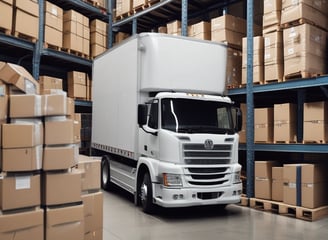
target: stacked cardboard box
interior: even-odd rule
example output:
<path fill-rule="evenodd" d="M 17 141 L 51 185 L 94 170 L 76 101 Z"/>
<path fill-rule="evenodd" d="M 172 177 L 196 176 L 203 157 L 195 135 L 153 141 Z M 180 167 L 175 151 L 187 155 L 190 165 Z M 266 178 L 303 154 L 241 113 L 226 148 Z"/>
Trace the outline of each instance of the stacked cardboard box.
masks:
<path fill-rule="evenodd" d="M 40 89 L 40 93 L 43 94 L 47 94 L 45 93 L 50 92 L 53 90 L 63 90 L 63 81 L 62 79 L 49 76 L 40 76 L 39 79 Z"/>
<path fill-rule="evenodd" d="M 67 77 L 68 91 L 68 96 L 72 98 L 86 99 L 87 93 L 87 82 L 86 73 L 82 72 L 74 71 L 70 72 L 69 71 Z"/>
<path fill-rule="evenodd" d="M 118 32 L 115 36 L 115 43 L 117 44 L 121 42 L 125 39 L 127 39 L 130 35 L 126 33 L 122 32 Z"/>
<path fill-rule="evenodd" d="M 275 104 L 274 107 L 274 142 L 283 142 L 287 143 L 292 142 L 296 142 L 297 140 L 296 125 L 297 127 L 297 108 L 296 104 L 287 103 L 285 104 Z"/>
<path fill-rule="evenodd" d="M 242 38 L 246 36 L 246 20 L 241 18 L 230 15 L 224 15 L 217 18 L 213 18 L 211 21 L 211 37 L 212 41 L 221 42 L 225 42 L 238 48 L 242 48 Z"/>
<path fill-rule="evenodd" d="M 107 50 L 107 23 L 104 22 L 97 19 L 96 19 L 92 21 L 91 22 L 91 35 L 90 33 L 91 39 L 91 57 L 95 57 Z"/>
<path fill-rule="evenodd" d="M 118 17 L 129 13 L 132 9 L 132 0 L 117 0 L 116 3 L 116 16 Z"/>
<path fill-rule="evenodd" d="M 244 104 L 240 104 L 240 108 L 242 113 L 242 120 L 243 118 L 242 124 L 242 128 L 240 132 L 239 133 L 239 142 L 242 143 L 246 143 L 246 136 L 247 120 L 247 108 L 246 104 L 242 103 Z"/>
<path fill-rule="evenodd" d="M 39 22 L 39 8 L 38 1 L 36 0 L 16 0 L 15 3 L 16 4 L 14 10 L 15 11 L 14 16 L 15 16 L 14 29 L 15 35 L 21 36 L 19 35 L 21 34 L 35 40 L 39 38 L 38 34 L 39 32 L 38 30 Z"/>
<path fill-rule="evenodd" d="M 188 36 L 198 39 L 205 40 L 211 40 L 211 24 L 212 23 L 203 21 L 192 25 L 189 27 L 189 31 Z"/>
<path fill-rule="evenodd" d="M 46 0 L 45 9 L 45 20 L 44 39 L 45 43 L 61 48 L 63 45 L 63 9 L 47 1 Z"/>
<path fill-rule="evenodd" d="M 280 30 L 281 20 L 282 0 L 264 0 L 263 14 L 263 34 L 278 31 Z"/>
<path fill-rule="evenodd" d="M 0 239 L 11 239 L 17 237 L 24 239 L 30 238 L 39 240 L 43 240 L 43 210 L 40 210 L 41 200 L 41 176 L 36 170 L 40 170 L 42 166 L 42 156 L 43 130 L 42 123 L 39 117 L 42 115 L 41 98 L 35 94 L 38 88 L 37 83 L 29 73 L 24 69 L 16 65 L 0 63 L 0 75 L 2 95 L 0 102 L 1 106 L 0 117 L 2 131 L 1 156 L 0 166 L 2 173 L 0 171 Z M 30 94 L 27 102 L 22 103 L 24 93 L 27 89 Z M 26 84 L 32 84 L 30 88 L 21 83 L 26 76 Z M 31 105 L 38 102 L 38 106 Z M 7 110 L 11 115 L 7 115 Z"/>
<path fill-rule="evenodd" d="M 315 26 L 308 24 L 303 24 L 301 25 L 285 29 L 284 29 L 283 33 L 284 43 L 284 72 L 285 76 L 301 72 L 311 73 L 318 74 L 322 74 L 326 72 L 326 63 L 327 35 L 326 31 L 320 29 Z"/>
<path fill-rule="evenodd" d="M 264 79 L 264 40 L 262 36 L 258 36 L 253 38 L 253 83 L 263 83 Z M 242 59 L 243 59 L 242 66 L 242 84 L 246 84 L 247 82 L 247 37 L 243 38 L 243 49 L 242 54 L 243 52 Z"/>
<path fill-rule="evenodd" d="M 232 48 L 228 47 L 227 50 L 227 60 L 226 79 L 226 84 L 228 88 L 235 88 L 240 86 L 241 82 L 242 57 L 242 51 Z"/>
<path fill-rule="evenodd" d="M 272 167 L 277 166 L 278 166 L 278 163 L 273 161 L 256 161 L 255 164 L 255 196 L 256 198 L 272 200 Z"/>
<path fill-rule="evenodd" d="M 167 24 L 167 34 L 176 35 L 181 35 L 181 21 L 175 20 L 177 21 L 175 21 L 168 23 Z"/>
<path fill-rule="evenodd" d="M 12 21 L 13 11 L 13 0 L 0 0 L 0 28 L 7 30 L 8 35 L 11 32 L 13 23 Z"/>
<path fill-rule="evenodd" d="M 284 72 L 284 68 L 283 47 L 283 32 L 281 31 L 273 31 L 275 32 L 266 33 L 264 36 L 264 74 L 265 82 L 269 82 L 273 80 L 278 82 L 282 81 L 283 76 Z"/>
<path fill-rule="evenodd" d="M 283 185 L 284 187 L 283 178 L 283 167 L 272 167 L 272 200 L 274 201 L 278 201 L 282 202 L 283 200 Z"/>
<path fill-rule="evenodd" d="M 90 36 L 89 19 L 81 14 L 73 10 L 69 10 L 64 12 L 64 18 L 63 16 L 64 23 L 63 28 L 64 30 L 63 47 L 89 56 L 90 48 Z"/>
<path fill-rule="evenodd" d="M 328 194 L 326 186 L 327 186 L 328 180 L 326 175 L 327 169 L 324 165 L 312 164 L 285 164 L 283 168 L 284 185 L 283 190 L 283 197 L 284 203 L 292 205 L 301 206 L 307 208 L 316 208 L 328 204 Z"/>
<path fill-rule="evenodd" d="M 328 106 L 327 102 L 312 102 L 308 103 L 304 103 L 304 108 L 303 141 L 305 142 L 312 142 L 323 143 L 328 141 Z"/>
<path fill-rule="evenodd" d="M 268 143 L 273 141 L 273 108 L 255 108 L 254 111 L 254 141 L 257 142 L 264 142 Z"/>

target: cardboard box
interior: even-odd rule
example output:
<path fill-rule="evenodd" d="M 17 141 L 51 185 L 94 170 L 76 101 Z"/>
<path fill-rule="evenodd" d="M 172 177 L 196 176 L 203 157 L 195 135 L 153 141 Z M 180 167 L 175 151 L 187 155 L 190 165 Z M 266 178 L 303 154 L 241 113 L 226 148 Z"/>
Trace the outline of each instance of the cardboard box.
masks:
<path fill-rule="evenodd" d="M 103 228 L 103 193 L 101 192 L 95 192 L 97 193 L 86 194 L 82 195 L 82 199 L 84 207 L 84 217 L 85 227 L 84 234 L 98 230 Z"/>
<path fill-rule="evenodd" d="M 29 95 L 10 95 L 10 118 L 38 117 L 43 116 L 43 103 L 41 95 L 31 94 Z"/>
<path fill-rule="evenodd" d="M 64 11 L 63 19 L 65 21 L 63 22 L 72 21 L 78 22 L 83 24 L 83 15 L 80 13 L 76 11 L 72 10 L 66 10 L 68 11 Z"/>
<path fill-rule="evenodd" d="M 323 13 L 325 13 L 325 8 L 326 10 L 328 6 L 328 2 L 324 0 L 296 0 L 298 1 L 292 0 L 283 0 L 282 3 L 282 9 L 289 8 L 294 6 L 294 7 L 300 4 L 304 4 L 308 6 L 310 6 L 315 9 Z"/>
<path fill-rule="evenodd" d="M 281 11 L 272 11 L 274 12 L 267 13 L 263 15 L 263 28 L 265 29 L 270 28 L 274 25 L 276 30 L 279 29 L 281 22 Z M 271 32 L 269 31 L 265 31 L 264 29 L 264 32 Z"/>
<path fill-rule="evenodd" d="M 272 167 L 278 165 L 278 163 L 273 161 L 256 161 L 255 164 L 255 197 L 257 198 L 266 199 L 270 200 L 272 197 Z"/>
<path fill-rule="evenodd" d="M 88 39 L 84 39 L 83 37 L 82 46 L 82 53 L 86 55 L 87 56 L 91 55 L 90 54 L 90 40 Z"/>
<path fill-rule="evenodd" d="M 44 115 L 47 116 L 63 116 L 67 115 L 68 108 L 67 110 L 68 103 L 66 92 L 61 91 L 63 92 L 57 94 L 43 95 L 44 102 L 45 104 L 44 111 Z"/>
<path fill-rule="evenodd" d="M 71 172 L 65 172 L 59 173 L 51 172 L 47 172 L 44 174 L 43 185 L 43 189 L 42 204 L 48 206 L 63 204 L 79 202 L 81 201 L 81 173 L 76 171 Z"/>
<path fill-rule="evenodd" d="M 296 142 L 297 140 L 297 105 L 295 104 L 287 103 L 285 104 L 274 104 L 274 141 L 277 142 L 282 141 L 287 143 L 290 142 Z"/>
<path fill-rule="evenodd" d="M 20 175 L 13 177 L 3 177 L 5 176 L 0 177 L 0 210 L 10 210 L 23 208 L 28 207 L 32 207 L 40 205 L 41 201 L 40 196 L 41 196 L 40 185 L 41 184 L 40 179 L 40 175 L 33 175 Z"/>
<path fill-rule="evenodd" d="M 53 208 L 47 208 L 45 216 L 45 226 L 46 238 L 44 238 L 48 240 L 69 239 L 84 239 L 84 212 L 83 205 L 78 205 L 76 206 L 65 207 Z"/>
<path fill-rule="evenodd" d="M 239 50 L 234 49 L 232 48 L 228 48 L 227 55 L 227 63 L 226 78 L 226 82 L 227 86 L 234 87 L 239 87 L 239 86 L 241 83 L 241 77 L 242 57 L 242 52 Z"/>
<path fill-rule="evenodd" d="M 48 145 L 69 144 L 73 144 L 74 142 L 74 121 L 71 119 L 66 119 L 66 117 L 59 118 L 55 117 L 47 117 L 45 120 L 45 144 Z"/>
<path fill-rule="evenodd" d="M 3 138 L 2 144 L 3 148 L 27 148 L 32 147 L 43 144 L 43 126 L 41 122 L 39 123 L 25 123 L 3 124 L 2 127 L 2 140 Z"/>
<path fill-rule="evenodd" d="M 283 58 L 284 60 L 283 53 L 283 32 L 281 31 L 277 31 L 279 32 L 274 32 L 265 34 L 264 39 L 264 61 L 265 65 L 278 64 L 284 63 L 283 62 Z"/>
<path fill-rule="evenodd" d="M 86 85 L 86 73 L 84 72 L 72 71 L 67 73 L 67 80 L 69 85 L 71 84 L 75 84 Z"/>
<path fill-rule="evenodd" d="M 318 26 L 323 29 L 327 29 L 328 21 L 327 16 L 326 18 L 326 13 L 323 13 L 312 7 L 312 5 L 308 5 L 303 3 L 298 3 L 300 4 L 291 5 L 293 6 L 283 8 L 281 16 L 281 24 L 284 24 L 302 19 L 309 21 L 315 25 Z"/>
<path fill-rule="evenodd" d="M 116 32 L 115 39 L 115 43 L 119 43 L 123 41 L 123 40 L 128 38 L 130 35 L 126 33 L 122 32 L 118 32 L 117 34 Z"/>
<path fill-rule="evenodd" d="M 221 16 L 216 18 L 213 18 L 211 21 L 211 30 L 212 32 L 218 30 L 220 31 L 225 30 L 229 30 L 231 31 L 240 33 L 245 36 L 246 34 L 246 20 L 242 18 L 241 18 L 226 14 L 226 15 Z"/>
<path fill-rule="evenodd" d="M 7 94 L 8 88 L 6 84 L 0 80 L 0 122 L 6 122 L 8 113 L 8 98 L 9 98 Z M 1 137 L 0 139 L 0 147 L 1 145 Z M 1 68 L 1 61 L 0 63 L 0 70 Z"/>
<path fill-rule="evenodd" d="M 117 0 L 116 3 L 116 15 L 118 16 L 128 13 L 132 8 L 132 0 Z"/>
<path fill-rule="evenodd" d="M 79 150 L 78 146 L 74 144 L 69 144 L 71 145 L 51 146 L 46 146 L 44 147 L 43 170 L 47 171 L 50 170 L 57 170 L 68 169 L 74 166 L 77 162 L 78 158 Z"/>
<path fill-rule="evenodd" d="M 44 39 L 45 43 L 58 47 L 62 47 L 63 45 L 63 35 L 62 31 L 60 31 L 46 25 L 45 28 L 45 34 Z"/>
<path fill-rule="evenodd" d="M 264 65 L 253 66 L 253 83 L 263 83 L 264 79 Z M 242 69 L 242 84 L 247 84 L 247 69 L 248 68 L 244 67 Z"/>
<path fill-rule="evenodd" d="M 27 148 L 23 148 L 3 149 L 2 152 L 2 171 L 9 172 L 32 171 L 36 170 L 40 170 L 42 167 L 43 145 L 38 145 L 38 146 Z"/>
<path fill-rule="evenodd" d="M 275 11 L 281 11 L 282 7 L 282 0 L 264 0 L 263 11 L 264 14 L 269 13 Z"/>
<path fill-rule="evenodd" d="M 74 137 L 75 143 L 80 143 L 81 139 L 81 114 L 74 114 Z"/>
<path fill-rule="evenodd" d="M 48 1 L 46 1 L 45 6 L 45 25 L 57 30 L 61 32 L 63 31 L 63 9 L 54 4 L 53 4 Z"/>
<path fill-rule="evenodd" d="M 71 84 L 69 85 L 68 86 L 68 96 L 74 98 L 86 99 L 87 90 L 87 86 L 85 85 L 75 84 Z"/>
<path fill-rule="evenodd" d="M 265 65 L 264 68 L 264 73 L 265 79 L 264 79 L 266 82 L 270 81 L 275 80 L 281 81 L 283 79 L 284 71 L 284 65 L 283 63 L 281 64 L 275 64 Z"/>
<path fill-rule="evenodd" d="M 284 178 L 283 197 L 283 202 L 287 204 L 299 206 L 301 206 L 301 200 L 302 202 L 301 195 L 301 172 L 302 164 L 284 164 L 283 174 Z"/>
<path fill-rule="evenodd" d="M 173 34 L 180 35 L 181 33 L 181 21 L 174 21 L 167 24 L 167 33 L 169 34 Z"/>
<path fill-rule="evenodd" d="M 44 240 L 44 211 L 41 209 L 31 211 L 27 211 L 15 213 L 0 215 L 0 239 L 6 240 L 13 239 L 23 239 Z"/>
<path fill-rule="evenodd" d="M 90 22 L 90 29 L 91 33 L 92 33 L 96 32 L 106 36 L 107 34 L 107 23 L 98 19 L 95 19 Z"/>
<path fill-rule="evenodd" d="M 13 85 L 23 92 L 29 94 L 38 94 L 39 89 L 39 85 L 38 83 L 28 71 L 24 68 L 18 65 L 10 63 L 8 63 L 0 69 L 0 80 Z"/>
<path fill-rule="evenodd" d="M 82 37 L 75 34 L 69 33 L 64 33 L 63 43 L 63 47 L 77 52 L 82 53 L 83 51 L 83 39 Z"/>
<path fill-rule="evenodd" d="M 74 99 L 67 97 L 67 117 L 70 119 L 72 119 L 75 113 L 75 103 Z M 75 137 L 75 134 L 74 135 Z"/>
<path fill-rule="evenodd" d="M 264 38 L 261 36 L 257 36 L 253 38 L 253 66 L 259 66 L 264 65 Z M 247 66 L 247 38 L 245 37 L 246 38 L 242 38 L 243 51 L 241 52 L 243 53 L 242 58 L 243 59 L 242 66 L 245 67 Z"/>
<path fill-rule="evenodd" d="M 107 35 L 104 35 L 100 33 L 96 32 L 92 32 L 90 35 L 90 43 L 93 44 L 97 44 L 104 47 L 104 49 L 107 45 Z"/>
<path fill-rule="evenodd" d="M 304 121 L 321 121 L 327 123 L 328 123 L 328 103 L 324 101 L 320 101 L 318 102 L 312 102 L 304 103 Z"/>
<path fill-rule="evenodd" d="M 188 36 L 203 40 L 211 40 L 211 24 L 212 23 L 203 21 L 198 23 L 197 23 L 190 26 Z"/>
<path fill-rule="evenodd" d="M 54 89 L 63 90 L 63 80 L 61 78 L 57 78 L 49 76 L 40 76 L 39 79 L 40 88 L 43 89 Z"/>
<path fill-rule="evenodd" d="M 31 15 L 38 17 L 39 15 L 39 6 L 37 1 L 31 0 L 23 0 L 25 1 L 17 0 L 15 2 L 15 6 L 19 9 L 28 13 Z"/>
<path fill-rule="evenodd" d="M 107 48 L 99 45 L 97 44 L 91 44 L 91 56 L 94 57 L 95 57 L 103 53 L 107 50 Z"/>
<path fill-rule="evenodd" d="M 21 34 L 23 34 L 32 38 L 38 39 L 38 28 L 34 27 L 39 25 L 39 17 L 31 15 L 30 14 L 20 10 L 21 9 L 17 9 L 16 11 L 15 28 L 15 32 L 17 32 Z M 24 1 L 18 1 L 21 2 L 26 2 Z M 28 2 L 30 1 L 25 1 Z"/>
<path fill-rule="evenodd" d="M 85 234 L 84 236 L 84 240 L 102 240 L 103 238 L 103 229 L 99 229 L 92 231 Z"/>
<path fill-rule="evenodd" d="M 255 134 L 254 138 L 255 142 L 272 142 L 273 140 L 273 108 L 255 108 L 254 111 L 254 125 L 255 130 L 254 134 Z"/>
<path fill-rule="evenodd" d="M 242 47 L 242 38 L 245 37 L 245 34 L 237 32 L 232 31 L 227 29 L 224 29 L 220 30 L 212 30 L 211 35 L 211 40 L 217 42 L 223 42 L 240 47 Z"/>
<path fill-rule="evenodd" d="M 12 27 L 12 24 L 13 6 L 1 1 L 0 2 L 0 27 L 5 29 L 9 31 L 7 32 L 11 31 Z"/>
<path fill-rule="evenodd" d="M 79 157 L 79 161 L 77 165 L 77 169 L 81 170 L 82 174 L 82 191 L 95 190 L 101 189 L 100 188 L 100 178 L 101 166 L 101 162 L 99 159 L 80 155 Z"/>
<path fill-rule="evenodd" d="M 283 167 L 272 167 L 272 200 L 275 201 L 283 201 L 283 188 L 284 184 L 283 177 Z"/>
<path fill-rule="evenodd" d="M 324 74 L 326 71 L 326 65 L 325 63 L 326 59 L 313 55 L 309 53 L 301 52 L 299 56 L 293 57 L 286 57 L 285 55 L 284 64 L 284 75 L 294 74 L 297 73 L 304 72 L 316 74 Z"/>

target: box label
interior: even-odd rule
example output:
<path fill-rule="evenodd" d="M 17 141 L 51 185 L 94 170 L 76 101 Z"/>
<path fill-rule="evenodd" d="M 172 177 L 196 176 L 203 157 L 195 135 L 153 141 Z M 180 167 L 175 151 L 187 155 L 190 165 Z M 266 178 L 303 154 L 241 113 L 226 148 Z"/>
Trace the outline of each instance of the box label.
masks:
<path fill-rule="evenodd" d="M 31 177 L 29 176 L 20 176 L 15 178 L 16 182 L 16 190 L 29 189 L 31 188 Z"/>

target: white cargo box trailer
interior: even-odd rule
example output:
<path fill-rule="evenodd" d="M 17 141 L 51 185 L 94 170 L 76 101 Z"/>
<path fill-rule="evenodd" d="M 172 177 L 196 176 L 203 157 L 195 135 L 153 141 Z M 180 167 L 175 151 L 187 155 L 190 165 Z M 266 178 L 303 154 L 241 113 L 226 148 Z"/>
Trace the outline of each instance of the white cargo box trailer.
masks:
<path fill-rule="evenodd" d="M 205 204 L 206 201 L 189 201 L 189 199 L 174 203 L 164 201 L 160 193 L 154 196 L 156 191 L 160 191 L 158 186 L 162 184 L 163 172 L 158 174 L 159 162 L 167 162 L 171 160 L 164 159 L 171 147 L 170 142 L 163 147 L 166 138 L 162 138 L 162 132 L 171 134 L 178 138 L 182 136 L 188 138 L 188 133 L 179 133 L 177 116 L 174 116 L 176 124 L 174 132 L 161 128 L 160 124 L 164 124 L 164 111 L 157 109 L 158 115 L 154 117 L 150 106 L 165 99 L 173 99 L 198 100 L 203 102 L 210 101 L 222 103 L 225 107 L 231 105 L 231 101 L 228 97 L 224 97 L 225 85 L 227 49 L 225 45 L 207 41 L 202 41 L 189 38 L 153 33 L 144 33 L 133 37 L 96 58 L 93 65 L 93 98 L 92 143 L 93 148 L 100 150 L 104 153 L 102 177 L 103 187 L 108 188 L 110 183 L 114 183 L 135 194 L 136 200 L 140 199 L 145 211 L 150 211 L 153 203 L 169 207 Z M 241 185 L 239 180 L 240 166 L 237 158 L 232 161 L 234 165 L 229 171 L 229 177 L 237 177 L 237 181 L 234 185 L 235 197 L 231 200 L 222 201 L 223 204 L 240 201 Z M 238 136 L 235 130 L 231 125 L 233 139 L 230 153 L 232 158 L 238 157 Z M 138 122 L 141 115 L 137 108 L 142 104 L 147 106 L 148 124 Z M 173 163 L 179 163 L 183 166 L 182 148 L 174 156 L 179 159 L 172 160 Z M 209 137 L 205 133 L 201 133 L 202 143 Z M 150 182 L 145 185 L 144 177 L 146 171 Z M 230 123 L 234 124 L 229 106 L 229 114 Z M 156 126 L 150 126 L 153 118 L 156 118 Z M 220 201 L 207 201 L 208 204 L 220 203 Z M 200 189 L 199 193 L 204 191 L 203 186 L 196 186 Z M 145 186 L 149 193 L 145 195 Z M 205 192 L 209 192 L 207 188 Z"/>

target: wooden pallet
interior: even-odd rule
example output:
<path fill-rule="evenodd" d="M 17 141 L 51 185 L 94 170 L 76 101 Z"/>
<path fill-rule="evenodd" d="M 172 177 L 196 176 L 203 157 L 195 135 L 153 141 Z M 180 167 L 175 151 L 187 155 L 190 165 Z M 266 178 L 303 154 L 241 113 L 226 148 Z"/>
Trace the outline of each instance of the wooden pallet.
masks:
<path fill-rule="evenodd" d="M 309 24 L 315 26 L 317 25 L 312 21 L 304 18 L 300 18 L 300 19 L 295 20 L 287 23 L 281 24 L 281 28 L 284 29 L 292 27 L 297 26 L 304 24 Z"/>
<path fill-rule="evenodd" d="M 278 83 L 283 82 L 283 79 L 274 79 L 270 80 L 265 80 L 265 82 L 264 80 L 265 84 Z"/>
<path fill-rule="evenodd" d="M 303 142 L 301 143 L 306 144 L 327 144 L 327 141 L 325 140 L 303 140 Z"/>
<path fill-rule="evenodd" d="M 249 205 L 249 199 L 246 195 L 242 195 L 241 198 L 241 202 L 239 204 L 240 206 L 244 206 L 248 207 Z"/>
<path fill-rule="evenodd" d="M 62 49 L 62 47 L 56 46 L 52 44 L 46 43 L 44 43 L 44 48 L 56 50 L 57 51 L 61 51 Z"/>
<path fill-rule="evenodd" d="M 319 73 L 313 73 L 305 71 L 300 71 L 298 72 L 297 72 L 285 75 L 283 81 L 293 80 L 297 79 L 308 78 L 312 78 L 317 77 L 323 75 Z"/>
<path fill-rule="evenodd" d="M 76 56 L 84 58 L 89 59 L 89 55 L 70 49 L 66 48 L 61 48 L 62 51 Z"/>
<path fill-rule="evenodd" d="M 146 9 L 150 7 L 159 2 L 159 0 L 152 0 L 154 1 L 149 1 L 146 3 L 138 5 L 133 7 L 133 10 L 134 14 L 141 11 Z"/>
<path fill-rule="evenodd" d="M 2 33 L 6 35 L 11 35 L 11 30 L 4 28 L 0 27 L 0 33 Z"/>
<path fill-rule="evenodd" d="M 115 19 L 115 20 L 120 21 L 118 20 L 123 20 L 123 19 L 133 15 L 134 14 L 133 11 L 128 11 L 130 12 L 126 12 L 116 16 Z"/>
<path fill-rule="evenodd" d="M 254 198 L 250 198 L 250 207 L 259 210 L 272 212 L 281 215 L 292 217 L 299 219 L 310 221 L 315 221 L 328 216 L 328 206 L 319 207 L 319 208 L 312 209 L 296 206 L 286 204 L 282 202 L 278 202 L 267 200 Z"/>
<path fill-rule="evenodd" d="M 20 38 L 31 42 L 36 43 L 37 39 L 38 40 L 37 38 L 33 36 L 29 36 L 25 34 L 18 32 L 14 32 L 14 36 L 18 38 Z"/>
<path fill-rule="evenodd" d="M 277 144 L 295 144 L 298 142 L 294 140 L 276 140 L 272 143 Z"/>

